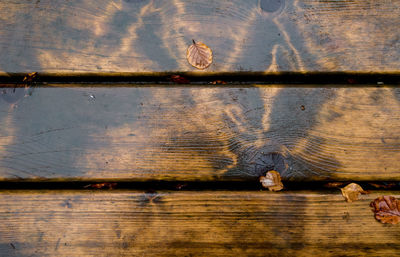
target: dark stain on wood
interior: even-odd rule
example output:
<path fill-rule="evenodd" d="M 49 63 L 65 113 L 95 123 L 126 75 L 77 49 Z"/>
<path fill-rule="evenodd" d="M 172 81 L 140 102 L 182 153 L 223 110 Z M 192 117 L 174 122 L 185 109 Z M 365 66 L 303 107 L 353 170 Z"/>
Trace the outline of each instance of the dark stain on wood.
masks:
<path fill-rule="evenodd" d="M 282 10 L 285 4 L 285 0 L 260 0 L 260 8 L 264 11 L 270 13 L 277 12 L 278 10 Z"/>
<path fill-rule="evenodd" d="M 0 93 L 3 100 L 11 104 L 15 103 L 22 99 L 26 94 L 26 89 L 25 87 L 21 88 L 19 87 L 17 88 L 3 88 Z"/>
<path fill-rule="evenodd" d="M 162 196 L 156 192 L 151 191 L 145 193 L 139 197 L 138 201 L 140 204 L 142 206 L 154 204 L 158 204 L 163 203 Z"/>
<path fill-rule="evenodd" d="M 54 250 L 57 251 L 61 240 L 61 238 L 57 238 L 59 239 L 57 240 L 56 245 Z"/>
<path fill-rule="evenodd" d="M 71 199 L 68 199 L 64 201 L 61 205 L 63 207 L 67 207 L 65 208 L 71 209 L 72 207 Z"/>

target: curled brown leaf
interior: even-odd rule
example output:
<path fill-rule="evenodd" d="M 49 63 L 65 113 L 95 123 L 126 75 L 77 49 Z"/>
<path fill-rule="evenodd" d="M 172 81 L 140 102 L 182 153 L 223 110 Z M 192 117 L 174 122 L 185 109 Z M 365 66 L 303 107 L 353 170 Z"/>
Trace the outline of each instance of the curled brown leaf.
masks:
<path fill-rule="evenodd" d="M 400 201 L 395 198 L 396 197 L 390 196 L 380 196 L 370 203 L 370 205 L 373 209 L 372 210 L 375 214 L 375 219 L 383 223 L 396 224 L 400 222 Z"/>
<path fill-rule="evenodd" d="M 281 181 L 281 177 L 279 173 L 279 172 L 272 170 L 267 172 L 266 176 L 261 176 L 259 179 L 263 187 L 267 188 L 271 191 L 279 191 L 283 189 L 283 185 Z"/>
<path fill-rule="evenodd" d="M 201 42 L 197 42 L 197 44 L 193 39 L 193 44 L 188 47 L 187 52 L 187 59 L 189 63 L 193 66 L 198 69 L 204 69 L 210 66 L 212 62 L 213 58 L 213 55 L 211 50 L 208 46 Z"/>
<path fill-rule="evenodd" d="M 351 183 L 346 186 L 342 188 L 341 189 L 342 194 L 348 203 L 349 202 L 355 201 L 359 199 L 359 195 L 362 194 L 367 194 L 368 192 L 364 190 L 363 189 L 361 186 L 355 183 Z"/>

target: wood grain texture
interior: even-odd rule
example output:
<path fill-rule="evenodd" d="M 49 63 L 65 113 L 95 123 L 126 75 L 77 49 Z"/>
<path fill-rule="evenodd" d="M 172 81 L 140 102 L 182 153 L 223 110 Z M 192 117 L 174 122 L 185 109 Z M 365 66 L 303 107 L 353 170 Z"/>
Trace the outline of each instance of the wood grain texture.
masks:
<path fill-rule="evenodd" d="M 304 1 L 294 0 L 223 0 L 219 1 L 169 0 L 162 1 L 150 0 L 79 1 L 49 0 L 34 1 L 26 0 L 2 0 L 0 9 L 0 72 L 26 72 L 30 71 L 71 73 L 76 72 L 143 72 L 192 71 L 197 70 L 186 62 L 186 50 L 193 39 L 206 43 L 214 52 L 214 62 L 206 71 L 263 71 L 268 72 L 291 71 L 328 71 L 399 72 L 400 43 L 398 28 L 400 24 L 400 2 L 395 0 L 380 1 L 366 0 L 344 0 L 330 1 L 308 0 Z"/>
<path fill-rule="evenodd" d="M 368 203 L 384 192 L 373 193 L 354 203 L 346 203 L 338 190 L 333 193 L 309 192 L 274 193 L 262 192 L 169 192 L 149 193 L 130 191 L 100 192 L 76 191 L 0 191 L 0 256 L 231 256 L 235 255 L 248 256 L 399 256 L 400 226 L 382 224 L 376 221 Z M 385 192 L 398 198 L 400 192 Z"/>
<path fill-rule="evenodd" d="M 101 87 L 69 88 L 64 85 L 47 85 L 60 88 L 35 88 L 30 96 L 20 92 L 26 89 L 1 89 L 0 102 L 0 180 L 19 179 L 54 179 L 179 180 L 255 180 L 269 169 L 274 169 L 280 172 L 284 180 L 400 180 L 400 88 L 353 88 L 315 87 L 311 88 L 277 87 L 188 87 Z"/>

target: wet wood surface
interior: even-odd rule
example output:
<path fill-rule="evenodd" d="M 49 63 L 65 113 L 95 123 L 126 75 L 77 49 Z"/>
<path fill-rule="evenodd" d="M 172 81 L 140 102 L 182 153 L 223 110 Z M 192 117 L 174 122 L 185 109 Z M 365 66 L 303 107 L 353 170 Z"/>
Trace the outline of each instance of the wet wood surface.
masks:
<path fill-rule="evenodd" d="M 0 191 L 0 256 L 177 256 L 230 256 L 234 255 L 251 256 L 397 256 L 400 247 L 399 243 L 400 226 L 383 224 L 376 221 L 368 203 L 383 193 L 400 197 L 399 192 L 374 192 L 353 203 L 346 203 L 338 190 L 330 193 L 303 191 L 281 193 L 255 192 L 244 191 L 240 192 L 214 191 L 192 192 L 157 192 L 149 193 L 134 191 L 111 191 L 107 192 L 75 191 Z"/>
<path fill-rule="evenodd" d="M 358 0 L 321 1 L 317 0 L 253 0 L 189 1 L 175 0 L 155 1 L 151 0 L 79 1 L 51 0 L 2 0 L 0 7 L 0 70 L 4 73 L 33 71 L 65 73 L 84 72 L 141 72 L 196 71 L 186 60 L 186 50 L 193 40 L 207 44 L 214 52 L 214 63 L 205 71 L 256 71 L 267 72 L 294 71 L 350 71 L 373 72 L 399 72 L 400 43 L 398 29 L 400 25 L 400 2 L 395 0 L 382 1 Z"/>
<path fill-rule="evenodd" d="M 182 86 L 177 87 L 128 85 L 124 86 L 74 87 L 56 84 L 28 90 L 8 88 L 1 89 L 0 102 L 0 136 L 0 179 L 63 180 L 186 180 L 191 181 L 254 180 L 271 168 L 280 172 L 284 180 L 352 180 L 400 180 L 400 89 L 393 87 L 357 87 L 353 88 L 331 87 L 252 86 L 248 87 Z"/>

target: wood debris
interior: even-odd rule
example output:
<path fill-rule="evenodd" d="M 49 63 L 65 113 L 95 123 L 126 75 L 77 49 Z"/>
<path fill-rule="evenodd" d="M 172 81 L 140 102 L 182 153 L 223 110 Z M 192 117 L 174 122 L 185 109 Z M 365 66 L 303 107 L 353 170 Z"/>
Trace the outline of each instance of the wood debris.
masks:
<path fill-rule="evenodd" d="M 101 189 L 114 189 L 117 185 L 117 183 L 112 183 L 106 182 L 104 183 L 89 184 L 85 186 L 84 187 L 84 188 L 88 188 Z"/>

